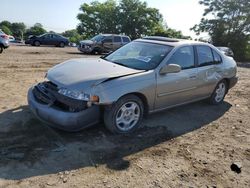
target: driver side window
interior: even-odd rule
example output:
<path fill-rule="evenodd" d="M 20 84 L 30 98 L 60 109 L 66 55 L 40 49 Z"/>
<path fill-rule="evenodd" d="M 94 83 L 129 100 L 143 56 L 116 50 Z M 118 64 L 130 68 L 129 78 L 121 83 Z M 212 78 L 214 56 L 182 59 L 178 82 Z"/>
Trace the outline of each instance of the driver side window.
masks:
<path fill-rule="evenodd" d="M 186 46 L 178 49 L 170 58 L 167 63 L 168 64 L 175 64 L 180 65 L 181 68 L 184 69 L 194 68 L 195 67 L 194 56 L 194 51 L 192 46 Z"/>

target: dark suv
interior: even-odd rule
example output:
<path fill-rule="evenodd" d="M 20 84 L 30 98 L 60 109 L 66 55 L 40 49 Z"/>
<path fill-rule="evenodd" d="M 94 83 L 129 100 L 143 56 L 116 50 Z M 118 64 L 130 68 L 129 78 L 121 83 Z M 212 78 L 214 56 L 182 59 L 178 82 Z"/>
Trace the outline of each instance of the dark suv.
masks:
<path fill-rule="evenodd" d="M 84 53 L 91 53 L 96 54 L 107 53 L 113 51 L 130 42 L 131 41 L 129 37 L 128 36 L 111 34 L 100 34 L 96 36 L 89 40 L 86 40 L 80 41 L 80 43 L 78 47 L 78 50 Z"/>

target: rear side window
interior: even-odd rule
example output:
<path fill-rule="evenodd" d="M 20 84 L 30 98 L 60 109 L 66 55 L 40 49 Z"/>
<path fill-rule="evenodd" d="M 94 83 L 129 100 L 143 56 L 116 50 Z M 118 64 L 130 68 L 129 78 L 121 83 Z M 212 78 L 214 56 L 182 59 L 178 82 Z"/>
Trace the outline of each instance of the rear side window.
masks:
<path fill-rule="evenodd" d="M 206 46 L 197 46 L 196 49 L 197 47 L 198 61 L 199 66 L 205 66 L 214 64 L 214 61 L 212 52 L 210 47 Z"/>
<path fill-rule="evenodd" d="M 215 64 L 219 64 L 222 63 L 222 59 L 220 55 L 214 50 L 212 50 L 214 58 L 214 62 Z"/>
<path fill-rule="evenodd" d="M 103 41 L 103 42 L 108 43 L 112 43 L 112 38 L 110 37 L 106 37 Z"/>
<path fill-rule="evenodd" d="M 193 47 L 189 46 L 185 46 L 187 47 L 182 47 L 177 50 L 171 57 L 168 62 L 168 64 L 176 64 L 180 65 L 182 69 L 186 69 L 193 68 L 195 67 L 194 60 L 194 52 Z"/>
<path fill-rule="evenodd" d="M 130 42 L 130 39 L 127 37 L 122 37 L 123 42 Z"/>
<path fill-rule="evenodd" d="M 121 42 L 121 37 L 119 36 L 114 36 L 114 42 Z"/>

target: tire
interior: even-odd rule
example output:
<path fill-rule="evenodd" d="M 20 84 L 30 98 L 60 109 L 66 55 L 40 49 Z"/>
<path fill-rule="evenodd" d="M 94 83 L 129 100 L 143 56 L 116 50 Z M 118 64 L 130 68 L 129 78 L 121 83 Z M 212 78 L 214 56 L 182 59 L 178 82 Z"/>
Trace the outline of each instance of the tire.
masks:
<path fill-rule="evenodd" d="M 140 123 L 143 117 L 144 111 L 144 106 L 142 100 L 138 97 L 134 95 L 126 95 L 118 100 L 118 101 L 111 106 L 105 108 L 104 111 L 104 123 L 107 129 L 113 133 L 120 134 L 126 134 L 130 133 L 134 131 L 140 127 Z"/>
<path fill-rule="evenodd" d="M 3 48 L 0 44 L 0 55 L 3 51 Z"/>
<path fill-rule="evenodd" d="M 34 46 L 40 46 L 40 42 L 38 41 L 34 41 L 33 45 L 34 43 Z"/>
<path fill-rule="evenodd" d="M 94 48 L 91 53 L 91 54 L 96 55 L 100 55 L 101 54 L 101 50 L 98 48 Z"/>
<path fill-rule="evenodd" d="M 60 42 L 59 45 L 59 47 L 64 48 L 65 47 L 65 43 L 64 42 Z"/>
<path fill-rule="evenodd" d="M 215 105 L 221 104 L 223 101 L 226 94 L 228 90 L 228 85 L 226 81 L 224 80 L 223 80 L 219 82 L 213 92 L 210 98 L 209 99 L 209 103 Z"/>

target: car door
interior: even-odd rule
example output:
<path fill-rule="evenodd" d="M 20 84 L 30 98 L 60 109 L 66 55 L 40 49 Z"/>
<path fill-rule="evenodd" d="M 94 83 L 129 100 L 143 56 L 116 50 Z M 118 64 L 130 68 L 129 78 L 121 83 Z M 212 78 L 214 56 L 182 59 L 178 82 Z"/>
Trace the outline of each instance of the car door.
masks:
<path fill-rule="evenodd" d="M 113 36 L 107 36 L 107 38 L 106 36 L 102 42 L 103 46 L 105 52 L 108 52 L 113 51 Z"/>
<path fill-rule="evenodd" d="M 200 97 L 207 97 L 211 95 L 217 83 L 221 76 L 220 75 L 221 70 L 216 65 L 221 61 L 217 60 L 215 62 L 214 56 L 210 47 L 206 45 L 196 45 L 195 48 L 197 52 L 198 66 L 197 71 L 198 69 L 198 74 L 197 74 L 199 82 L 197 92 L 198 93 Z"/>
<path fill-rule="evenodd" d="M 57 39 L 58 41 L 58 36 L 54 34 L 51 34 L 51 39 L 50 37 L 49 45 L 58 45 Z"/>
<path fill-rule="evenodd" d="M 182 70 L 177 73 L 169 73 L 164 75 L 158 74 L 157 75 L 156 97 L 155 106 L 156 109 L 163 109 L 169 107 L 187 102 L 195 99 L 196 98 L 195 94 L 197 87 L 198 80 L 197 75 L 197 70 L 195 66 L 195 61 L 194 50 L 193 46 L 183 46 L 175 51 L 167 62 L 167 64 L 177 64 L 181 66 Z"/>
<path fill-rule="evenodd" d="M 115 50 L 121 47 L 122 45 L 122 41 L 120 36 L 114 36 L 113 50 Z"/>
<path fill-rule="evenodd" d="M 49 45 L 51 40 L 51 34 L 47 34 L 43 35 L 41 42 L 41 43 L 45 45 Z"/>

